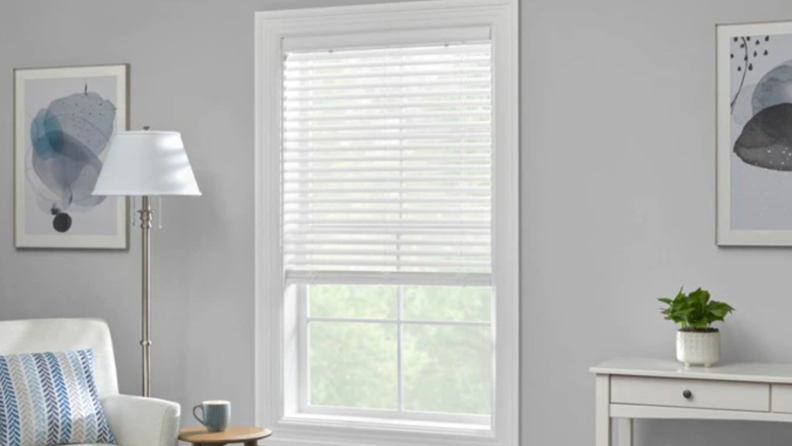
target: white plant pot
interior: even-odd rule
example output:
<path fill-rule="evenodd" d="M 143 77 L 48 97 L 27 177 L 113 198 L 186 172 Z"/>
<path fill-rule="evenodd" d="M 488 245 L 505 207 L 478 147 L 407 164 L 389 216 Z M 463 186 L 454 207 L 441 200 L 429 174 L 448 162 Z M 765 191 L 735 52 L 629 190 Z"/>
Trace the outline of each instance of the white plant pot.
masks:
<path fill-rule="evenodd" d="M 692 332 L 678 331 L 676 341 L 677 359 L 687 367 L 695 365 L 708 367 L 716 363 L 720 360 L 720 331 L 708 332 Z"/>

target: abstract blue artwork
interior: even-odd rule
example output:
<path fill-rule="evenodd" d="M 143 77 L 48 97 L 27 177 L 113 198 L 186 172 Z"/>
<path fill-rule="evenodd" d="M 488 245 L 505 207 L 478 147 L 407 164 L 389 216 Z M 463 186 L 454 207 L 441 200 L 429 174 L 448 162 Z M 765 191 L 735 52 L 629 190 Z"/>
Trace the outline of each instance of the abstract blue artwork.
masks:
<path fill-rule="evenodd" d="M 53 229 L 64 234 L 71 229 L 72 220 L 68 213 L 70 209 L 86 211 L 104 202 L 105 197 L 93 196 L 92 192 L 102 167 L 102 162 L 99 157 L 106 147 L 112 134 L 115 115 L 115 106 L 111 101 L 104 99 L 96 93 L 88 93 L 86 84 L 86 91 L 55 100 L 47 108 L 39 110 L 30 127 L 32 147 L 32 172 L 57 199 L 48 207 L 53 216 Z M 48 196 L 42 197 L 46 202 Z"/>
<path fill-rule="evenodd" d="M 122 199 L 92 195 L 108 145 L 115 131 L 126 129 L 127 66 L 100 67 L 27 70 L 16 70 L 16 247 L 122 249 L 127 247 L 126 201 Z"/>

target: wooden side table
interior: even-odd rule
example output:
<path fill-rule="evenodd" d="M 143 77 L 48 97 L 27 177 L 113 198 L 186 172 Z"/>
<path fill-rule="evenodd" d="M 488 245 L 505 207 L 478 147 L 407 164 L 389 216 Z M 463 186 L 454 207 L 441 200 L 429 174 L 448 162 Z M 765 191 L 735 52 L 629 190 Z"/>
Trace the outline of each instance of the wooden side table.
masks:
<path fill-rule="evenodd" d="M 191 443 L 196 446 L 219 446 L 236 443 L 242 443 L 246 446 L 257 446 L 259 440 L 266 438 L 272 435 L 272 431 L 268 429 L 255 427 L 230 427 L 222 432 L 209 433 L 205 427 L 200 427 L 196 428 L 186 428 L 181 430 L 179 436 L 180 441 Z"/>

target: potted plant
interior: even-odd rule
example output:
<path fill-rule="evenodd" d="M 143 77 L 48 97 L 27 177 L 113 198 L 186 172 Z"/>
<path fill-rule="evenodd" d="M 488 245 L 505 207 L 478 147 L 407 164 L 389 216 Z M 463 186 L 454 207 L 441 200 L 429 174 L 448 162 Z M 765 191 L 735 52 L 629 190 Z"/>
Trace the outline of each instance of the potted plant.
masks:
<path fill-rule="evenodd" d="M 676 348 L 678 361 L 684 363 L 686 367 L 693 365 L 701 365 L 708 367 L 720 360 L 720 333 L 718 329 L 711 326 L 715 322 L 724 321 L 725 317 L 735 309 L 726 303 L 712 300 L 708 291 L 699 288 L 686 295 L 681 288 L 675 298 L 662 298 L 658 300 L 668 305 L 661 311 L 666 320 L 670 320 L 680 325 L 677 335 Z"/>

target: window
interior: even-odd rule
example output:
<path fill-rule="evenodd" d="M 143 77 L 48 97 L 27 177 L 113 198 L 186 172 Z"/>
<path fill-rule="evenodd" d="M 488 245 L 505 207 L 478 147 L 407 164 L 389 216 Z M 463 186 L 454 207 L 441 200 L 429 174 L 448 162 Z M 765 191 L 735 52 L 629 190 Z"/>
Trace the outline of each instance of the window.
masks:
<path fill-rule="evenodd" d="M 323 441 L 338 444 L 442 443 L 517 444 L 518 268 L 517 198 L 516 1 L 464 0 L 310 10 L 259 14 L 257 29 L 257 288 L 258 422 L 276 427 L 283 442 Z"/>
<path fill-rule="evenodd" d="M 492 394 L 491 287 L 492 141 L 491 48 L 488 29 L 482 29 L 477 41 L 318 51 L 285 51 L 282 166 L 282 242 L 287 285 L 296 286 L 301 324 L 296 332 L 303 346 L 300 352 L 302 411 L 332 413 L 341 409 L 362 416 L 460 420 L 464 415 L 488 425 Z"/>

